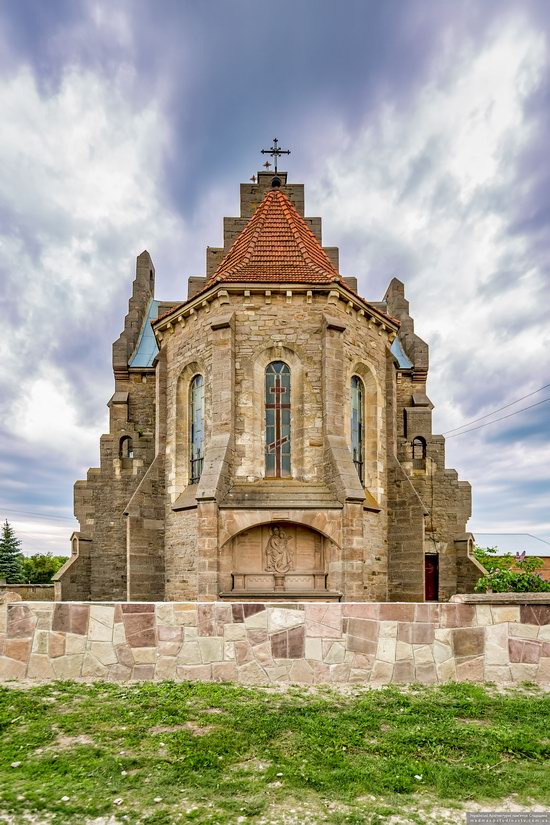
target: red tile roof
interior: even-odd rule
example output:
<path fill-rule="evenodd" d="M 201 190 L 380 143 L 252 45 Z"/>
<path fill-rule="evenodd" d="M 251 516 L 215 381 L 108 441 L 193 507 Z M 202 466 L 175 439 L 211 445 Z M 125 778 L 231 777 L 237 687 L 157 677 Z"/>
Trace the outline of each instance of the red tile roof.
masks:
<path fill-rule="evenodd" d="M 251 281 L 288 283 L 292 282 L 324 284 L 342 280 L 310 228 L 299 214 L 287 196 L 279 189 L 273 189 L 268 192 L 215 272 L 207 281 L 207 287 L 216 282 L 236 282 Z"/>

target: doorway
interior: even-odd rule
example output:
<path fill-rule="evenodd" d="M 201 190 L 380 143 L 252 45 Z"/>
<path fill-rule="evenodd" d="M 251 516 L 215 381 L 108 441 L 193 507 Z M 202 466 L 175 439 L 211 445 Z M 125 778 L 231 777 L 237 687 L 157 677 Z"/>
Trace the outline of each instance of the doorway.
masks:
<path fill-rule="evenodd" d="M 425 601 L 439 601 L 439 558 L 438 554 L 425 554 Z"/>

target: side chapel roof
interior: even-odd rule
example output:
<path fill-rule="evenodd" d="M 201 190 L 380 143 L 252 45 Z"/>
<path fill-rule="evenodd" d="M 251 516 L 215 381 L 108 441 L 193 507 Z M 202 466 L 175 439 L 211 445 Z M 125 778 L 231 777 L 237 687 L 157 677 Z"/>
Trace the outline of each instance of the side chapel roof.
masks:
<path fill-rule="evenodd" d="M 276 187 L 268 192 L 214 273 L 207 281 L 207 287 L 217 282 L 236 282 L 251 281 L 288 283 L 292 282 L 324 284 L 342 280 L 313 233 L 286 195 Z"/>

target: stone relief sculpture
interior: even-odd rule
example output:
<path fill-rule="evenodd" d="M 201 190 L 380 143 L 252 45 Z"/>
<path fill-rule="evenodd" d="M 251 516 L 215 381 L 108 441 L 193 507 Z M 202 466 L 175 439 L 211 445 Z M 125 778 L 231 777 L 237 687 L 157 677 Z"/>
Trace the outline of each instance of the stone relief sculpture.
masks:
<path fill-rule="evenodd" d="M 271 535 L 266 546 L 266 570 L 272 572 L 283 574 L 289 572 L 293 567 L 293 554 L 292 549 L 289 545 L 290 541 L 290 536 L 280 527 L 274 526 L 271 531 Z"/>

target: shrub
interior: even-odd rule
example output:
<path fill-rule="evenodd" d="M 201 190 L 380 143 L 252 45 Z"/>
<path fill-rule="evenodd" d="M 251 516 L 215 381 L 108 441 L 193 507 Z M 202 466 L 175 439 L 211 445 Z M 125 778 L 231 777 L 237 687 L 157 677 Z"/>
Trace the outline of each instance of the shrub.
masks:
<path fill-rule="evenodd" d="M 475 559 L 482 564 L 488 572 L 486 576 L 480 577 L 475 586 L 475 592 L 550 592 L 550 581 L 546 581 L 537 571 L 543 566 L 543 562 L 535 557 L 527 557 L 525 550 L 521 553 L 497 555 L 498 548 L 494 547 L 485 548 L 475 547 L 474 552 Z"/>

